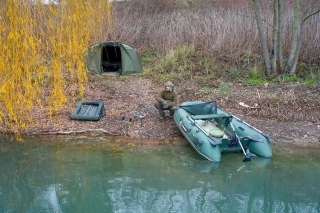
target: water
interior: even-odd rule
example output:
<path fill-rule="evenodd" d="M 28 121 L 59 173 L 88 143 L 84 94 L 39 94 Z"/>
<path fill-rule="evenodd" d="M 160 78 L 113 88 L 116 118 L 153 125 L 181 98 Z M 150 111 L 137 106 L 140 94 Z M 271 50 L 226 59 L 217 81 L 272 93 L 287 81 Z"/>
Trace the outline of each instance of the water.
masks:
<path fill-rule="evenodd" d="M 315 149 L 299 148 L 280 143 L 274 144 L 274 156 L 271 161 L 259 158 L 253 158 L 252 162 L 242 163 L 243 155 L 239 153 L 223 155 L 222 163 L 218 165 L 200 159 L 185 141 L 164 145 L 150 145 L 155 143 L 151 142 L 144 145 L 129 139 L 109 138 L 105 139 L 81 137 L 76 139 L 64 137 L 41 139 L 35 138 L 27 139 L 23 142 L 7 142 L 2 139 L 0 143 L 0 212 L 95 212 L 115 212 L 120 213 L 139 212 L 233 212 L 320 212 L 319 202 L 320 198 L 320 159 L 319 150 Z"/>

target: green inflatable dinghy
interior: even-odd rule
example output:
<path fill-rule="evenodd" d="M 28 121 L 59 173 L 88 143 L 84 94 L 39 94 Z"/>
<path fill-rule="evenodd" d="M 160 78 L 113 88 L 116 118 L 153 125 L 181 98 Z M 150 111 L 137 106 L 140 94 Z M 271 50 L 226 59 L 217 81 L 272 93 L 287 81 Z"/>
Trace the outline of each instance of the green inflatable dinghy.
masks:
<path fill-rule="evenodd" d="M 177 127 L 190 144 L 200 156 L 216 163 L 221 163 L 221 153 L 242 152 L 245 156 L 244 162 L 251 161 L 251 157 L 254 156 L 270 159 L 272 156 L 272 149 L 269 139 L 273 139 L 272 137 L 264 133 L 240 119 L 226 112 L 218 107 L 215 101 L 211 102 L 193 101 L 189 102 L 183 102 L 174 113 L 174 120 Z"/>

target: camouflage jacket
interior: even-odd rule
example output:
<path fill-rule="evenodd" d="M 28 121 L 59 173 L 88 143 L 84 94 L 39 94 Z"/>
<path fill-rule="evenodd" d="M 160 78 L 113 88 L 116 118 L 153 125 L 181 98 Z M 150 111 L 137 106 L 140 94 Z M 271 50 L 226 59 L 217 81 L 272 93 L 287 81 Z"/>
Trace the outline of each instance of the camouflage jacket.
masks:
<path fill-rule="evenodd" d="M 164 91 L 164 90 L 160 92 L 156 98 L 156 99 L 158 102 L 162 102 L 162 100 L 165 100 L 170 102 L 169 105 L 169 107 L 178 106 L 179 104 L 179 100 L 178 93 L 175 91 L 171 92 L 167 91 Z"/>

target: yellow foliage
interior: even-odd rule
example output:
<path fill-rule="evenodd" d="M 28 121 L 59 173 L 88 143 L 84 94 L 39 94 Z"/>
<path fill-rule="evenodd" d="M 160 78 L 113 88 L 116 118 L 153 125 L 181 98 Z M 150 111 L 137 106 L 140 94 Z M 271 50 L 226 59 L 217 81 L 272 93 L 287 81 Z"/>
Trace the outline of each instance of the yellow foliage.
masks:
<path fill-rule="evenodd" d="M 36 106 L 40 108 L 45 105 L 50 107 L 48 112 L 52 113 L 56 111 L 72 96 L 83 97 L 86 81 L 87 83 L 87 72 L 84 59 L 90 41 L 104 38 L 107 33 L 104 29 L 112 30 L 112 21 L 110 4 L 104 0 L 66 0 L 57 5 L 47 5 L 39 3 L 32 5 L 20 0 L 6 0 L 4 7 L 0 8 L 0 45 L 2 49 L 0 53 L 0 128 L 4 132 L 9 130 L 18 133 L 20 129 L 27 126 L 27 122 L 32 120 L 32 109 Z M 50 95 L 46 96 L 43 93 L 43 88 L 50 88 Z"/>

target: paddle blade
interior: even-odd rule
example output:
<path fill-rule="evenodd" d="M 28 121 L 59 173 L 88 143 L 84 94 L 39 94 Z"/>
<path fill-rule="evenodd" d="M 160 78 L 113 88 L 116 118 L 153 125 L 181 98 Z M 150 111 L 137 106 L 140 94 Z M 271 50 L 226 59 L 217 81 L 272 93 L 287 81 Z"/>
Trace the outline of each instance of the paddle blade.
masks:
<path fill-rule="evenodd" d="M 250 162 L 251 160 L 250 156 L 249 158 L 245 157 L 243 160 L 243 162 Z"/>
<path fill-rule="evenodd" d="M 256 157 L 256 155 L 250 152 L 250 151 L 247 147 L 246 152 L 246 154 L 244 160 L 243 158 L 243 162 L 250 162 L 251 161 L 251 157 Z"/>

